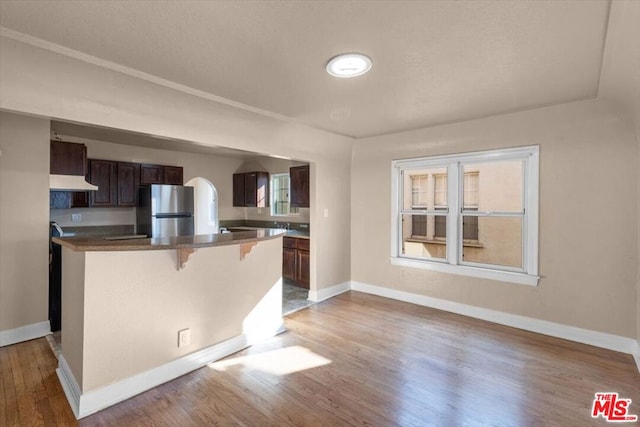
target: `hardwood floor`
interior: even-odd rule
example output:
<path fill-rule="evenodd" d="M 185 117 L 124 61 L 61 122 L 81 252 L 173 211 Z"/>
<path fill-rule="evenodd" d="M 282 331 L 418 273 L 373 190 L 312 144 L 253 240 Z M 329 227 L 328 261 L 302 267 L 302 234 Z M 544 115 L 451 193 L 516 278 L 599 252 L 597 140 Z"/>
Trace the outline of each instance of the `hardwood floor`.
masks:
<path fill-rule="evenodd" d="M 602 426 L 607 424 L 602 418 L 594 420 L 590 416 L 594 392 L 613 391 L 633 400 L 630 413 L 640 415 L 640 376 L 631 356 L 523 331 L 432 309 L 355 292 L 349 292 L 291 315 L 286 321 L 286 333 L 81 420 L 79 426 L 203 426 L 207 425 L 286 426 L 370 425 L 375 426 Z M 57 363 L 44 338 L 0 349 L 0 425 L 76 425 L 54 371 Z"/>

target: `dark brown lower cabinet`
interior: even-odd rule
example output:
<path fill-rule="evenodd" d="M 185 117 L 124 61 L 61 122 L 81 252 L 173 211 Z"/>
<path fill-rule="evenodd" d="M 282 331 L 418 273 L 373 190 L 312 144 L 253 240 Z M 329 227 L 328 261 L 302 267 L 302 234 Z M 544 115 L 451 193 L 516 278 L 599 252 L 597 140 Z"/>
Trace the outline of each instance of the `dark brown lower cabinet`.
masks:
<path fill-rule="evenodd" d="M 293 281 L 296 285 L 309 290 L 310 280 L 310 263 L 309 240 L 296 238 L 284 237 L 283 240 L 283 278 Z"/>
<path fill-rule="evenodd" d="M 283 278 L 293 281 L 295 281 L 296 277 L 296 249 L 287 248 L 283 248 Z"/>
<path fill-rule="evenodd" d="M 310 255 L 309 251 L 298 249 L 296 255 L 296 282 L 302 287 L 309 290 L 310 280 Z"/>

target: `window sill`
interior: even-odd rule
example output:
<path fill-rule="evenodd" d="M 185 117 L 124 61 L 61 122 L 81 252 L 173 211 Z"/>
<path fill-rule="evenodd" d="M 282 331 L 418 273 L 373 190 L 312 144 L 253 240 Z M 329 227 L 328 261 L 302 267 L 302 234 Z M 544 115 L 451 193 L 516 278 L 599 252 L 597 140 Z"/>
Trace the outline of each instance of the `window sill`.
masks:
<path fill-rule="evenodd" d="M 416 237 L 410 237 L 412 238 L 407 238 L 403 241 L 415 243 L 424 243 L 431 244 L 446 245 L 446 240 L 439 240 L 427 239 Z M 465 247 L 484 248 L 483 244 L 479 242 L 463 242 L 463 246 Z"/>
<path fill-rule="evenodd" d="M 459 265 L 453 265 L 445 263 L 399 257 L 391 257 L 390 260 L 392 265 L 396 266 L 414 268 L 441 272 L 471 277 L 480 278 L 525 285 L 537 286 L 540 276 L 523 273 L 506 271 Z"/>

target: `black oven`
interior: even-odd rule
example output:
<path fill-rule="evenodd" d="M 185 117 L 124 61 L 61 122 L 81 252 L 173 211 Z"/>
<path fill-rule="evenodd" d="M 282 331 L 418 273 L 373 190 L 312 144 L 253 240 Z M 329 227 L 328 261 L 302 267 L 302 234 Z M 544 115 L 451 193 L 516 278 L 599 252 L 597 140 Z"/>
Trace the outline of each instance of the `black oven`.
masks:
<path fill-rule="evenodd" d="M 51 241 L 52 237 L 60 237 L 63 233 L 59 225 L 54 222 L 50 222 L 49 255 L 49 304 L 48 315 L 52 333 L 61 330 L 61 302 L 62 298 L 61 289 L 61 251 L 61 246 Z"/>

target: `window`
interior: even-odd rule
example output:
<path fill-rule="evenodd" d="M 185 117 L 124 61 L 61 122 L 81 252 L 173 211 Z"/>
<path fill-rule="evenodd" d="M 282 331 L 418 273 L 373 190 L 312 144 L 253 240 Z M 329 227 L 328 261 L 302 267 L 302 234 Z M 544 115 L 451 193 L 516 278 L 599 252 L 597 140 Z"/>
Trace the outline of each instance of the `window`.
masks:
<path fill-rule="evenodd" d="M 427 179 L 427 175 L 412 175 L 411 178 L 412 204 L 412 208 L 427 208 L 426 197 Z"/>
<path fill-rule="evenodd" d="M 299 209 L 294 207 L 290 207 L 290 193 L 289 189 L 290 185 L 290 178 L 288 173 L 281 174 L 271 174 L 271 216 L 286 216 L 298 214 Z"/>
<path fill-rule="evenodd" d="M 447 210 L 447 174 L 439 174 L 434 176 L 434 205 L 436 210 Z M 469 200 L 468 210 L 477 210 L 478 176 L 478 172 L 466 172 L 464 176 L 465 184 L 468 183 L 469 193 L 469 198 L 465 192 L 465 202 Z M 469 242 L 478 240 L 478 229 L 476 217 L 468 217 L 463 220 L 463 241 Z M 440 216 L 435 216 L 435 224 L 434 237 L 437 239 L 446 239 L 446 217 Z"/>
<path fill-rule="evenodd" d="M 424 174 L 410 176 L 411 184 L 411 208 L 414 210 L 422 210 L 427 209 L 427 179 L 428 175 Z M 414 215 L 412 219 L 411 236 L 415 238 L 427 238 L 427 217 L 422 215 Z"/>
<path fill-rule="evenodd" d="M 394 181 L 392 243 L 392 264 L 525 284 L 537 285 L 538 231 L 538 146 L 393 161 Z"/>

